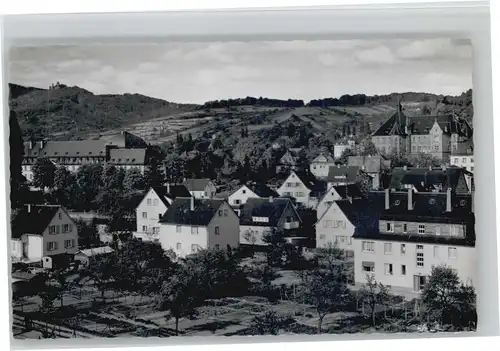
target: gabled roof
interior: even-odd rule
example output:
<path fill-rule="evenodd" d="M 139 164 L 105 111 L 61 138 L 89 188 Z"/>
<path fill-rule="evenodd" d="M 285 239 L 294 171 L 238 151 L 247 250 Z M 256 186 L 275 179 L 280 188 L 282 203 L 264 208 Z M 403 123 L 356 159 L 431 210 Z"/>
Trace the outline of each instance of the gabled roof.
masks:
<path fill-rule="evenodd" d="M 338 165 L 329 167 L 328 175 L 325 180 L 328 182 L 341 182 L 339 181 L 355 182 L 358 180 L 358 176 L 360 172 L 360 168 L 355 166 L 342 166 Z"/>
<path fill-rule="evenodd" d="M 131 149 L 118 148 L 114 149 L 111 149 L 109 153 L 109 163 L 113 165 L 135 165 L 139 166 L 141 165 L 145 165 L 147 161 L 147 149 Z"/>
<path fill-rule="evenodd" d="M 424 134 L 428 134 L 431 129 L 436 122 L 444 133 L 448 135 L 453 134 L 457 134 L 463 137 L 470 138 L 472 135 L 472 129 L 468 122 L 465 119 L 456 117 L 452 115 L 439 115 L 437 116 L 416 116 L 411 118 L 408 124 L 408 128 L 412 134 L 420 135 Z"/>
<path fill-rule="evenodd" d="M 104 254 L 108 254 L 114 252 L 114 251 L 111 247 L 107 246 L 103 246 L 105 247 L 90 248 L 90 249 L 79 250 L 76 255 L 80 254 L 90 257 Z"/>
<path fill-rule="evenodd" d="M 440 186 L 444 190 L 451 186 L 452 191 L 456 191 L 461 175 L 470 173 L 463 168 L 452 166 L 453 167 L 448 167 L 444 170 L 440 168 L 428 169 L 430 168 L 407 168 L 406 170 L 403 168 L 395 168 L 392 172 L 390 184 L 391 189 L 399 190 L 404 189 L 404 185 L 414 185 L 419 191 L 430 190 Z"/>
<path fill-rule="evenodd" d="M 185 198 L 178 197 L 173 202 L 160 220 L 160 223 L 186 225 L 207 226 L 225 201 L 218 199 L 204 199 Z M 191 210 L 190 206 L 192 199 L 194 202 L 194 210 Z"/>
<path fill-rule="evenodd" d="M 106 157 L 106 142 L 102 140 L 84 140 L 82 141 L 68 141 L 24 142 L 24 153 L 25 157 L 102 157 Z"/>
<path fill-rule="evenodd" d="M 406 135 L 405 132 L 405 127 L 407 123 L 407 117 L 400 108 L 398 109 L 371 135 L 374 136 L 381 136 L 398 135 L 402 136 Z"/>
<path fill-rule="evenodd" d="M 368 173 L 380 173 L 381 170 L 390 167 L 390 160 L 385 160 L 380 154 L 375 156 L 348 156 L 348 166 L 357 167 L 362 168 L 364 165 L 364 171 Z"/>
<path fill-rule="evenodd" d="M 265 184 L 258 182 L 251 182 L 245 185 L 244 185 L 258 196 L 261 197 L 279 197 L 280 195 Z M 240 187 L 234 192 L 236 192 L 242 188 Z"/>
<path fill-rule="evenodd" d="M 175 200 L 178 197 L 190 197 L 191 195 L 187 189 L 184 185 L 168 185 L 170 186 L 157 187 L 153 187 L 153 189 L 156 193 L 162 202 L 168 207 L 170 204 L 167 199 Z"/>
<path fill-rule="evenodd" d="M 310 163 L 333 163 L 335 162 L 334 158 L 329 154 L 321 153 Z M 325 161 L 321 160 L 324 158 L 327 160 Z"/>
<path fill-rule="evenodd" d="M 240 218 L 240 225 L 264 226 L 269 227 L 276 227 L 287 207 L 293 208 L 293 204 L 290 199 L 282 198 L 273 198 L 272 201 L 268 198 L 249 198 L 242 208 Z M 269 218 L 269 222 L 262 223 L 258 222 L 253 222 L 252 217 L 264 217 Z M 298 218 L 301 219 L 296 212 Z"/>
<path fill-rule="evenodd" d="M 62 206 L 42 205 L 31 205 L 28 213 L 28 207 L 25 207 L 18 212 L 11 222 L 12 238 L 18 239 L 25 234 L 30 234 L 41 235 L 45 230 L 61 207 Z"/>
<path fill-rule="evenodd" d="M 204 191 L 205 189 L 211 181 L 210 179 L 195 179 L 191 178 L 189 179 L 185 179 L 184 184 L 186 188 L 190 191 Z"/>
<path fill-rule="evenodd" d="M 101 140 L 105 141 L 107 145 L 113 145 L 122 148 L 147 148 L 148 146 L 146 142 L 141 138 L 133 134 L 126 131 L 122 131 L 124 132 L 103 136 L 102 135 Z"/>
<path fill-rule="evenodd" d="M 291 174 L 295 174 L 306 187 L 311 190 L 313 196 L 317 196 L 318 197 L 322 195 L 327 189 L 327 183 L 324 181 L 316 178 L 313 174 L 308 171 L 292 171 Z"/>
<path fill-rule="evenodd" d="M 357 184 L 349 184 L 347 185 L 335 186 L 331 187 L 334 188 L 338 195 L 343 199 L 352 198 L 354 199 L 363 197 L 363 192 L 362 194 L 361 190 Z"/>
<path fill-rule="evenodd" d="M 366 233 L 378 228 L 379 224 L 379 214 L 376 208 L 372 207 L 370 202 L 365 199 L 353 199 L 351 200 L 340 200 L 334 201 L 340 209 L 348 219 L 355 227 L 355 233 Z"/>

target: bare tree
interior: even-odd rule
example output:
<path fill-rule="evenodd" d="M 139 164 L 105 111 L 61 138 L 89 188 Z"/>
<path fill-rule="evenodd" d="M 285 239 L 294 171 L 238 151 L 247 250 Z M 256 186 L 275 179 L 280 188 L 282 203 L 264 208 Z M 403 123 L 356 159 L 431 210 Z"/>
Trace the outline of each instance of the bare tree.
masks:
<path fill-rule="evenodd" d="M 360 291 L 362 301 L 367 303 L 370 309 L 371 319 L 373 327 L 377 326 L 376 325 L 376 312 L 377 306 L 386 304 L 390 298 L 389 289 L 381 283 L 376 281 L 374 274 L 366 274 L 366 283 L 362 287 Z"/>

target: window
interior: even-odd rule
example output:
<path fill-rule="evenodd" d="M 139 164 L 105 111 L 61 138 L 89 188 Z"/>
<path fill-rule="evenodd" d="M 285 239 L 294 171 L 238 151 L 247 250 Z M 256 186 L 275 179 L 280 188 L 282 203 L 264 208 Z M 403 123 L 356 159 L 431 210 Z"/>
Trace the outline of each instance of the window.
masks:
<path fill-rule="evenodd" d="M 334 236 L 334 245 L 337 245 L 338 243 L 338 236 Z"/>
<path fill-rule="evenodd" d="M 425 224 L 419 224 L 418 227 L 418 233 L 421 234 L 425 234 Z"/>
<path fill-rule="evenodd" d="M 191 229 L 191 234 L 198 234 L 198 227 L 196 226 L 192 226 Z"/>
<path fill-rule="evenodd" d="M 177 233 L 181 233 L 182 229 L 183 228 L 179 225 L 176 226 L 176 231 Z"/>
<path fill-rule="evenodd" d="M 401 275 L 404 275 L 402 276 L 406 275 L 406 265 L 401 265 Z"/>
<path fill-rule="evenodd" d="M 417 267 L 423 267 L 424 265 L 424 258 L 423 245 L 417 245 L 416 248 L 417 252 L 416 253 L 416 263 Z"/>
<path fill-rule="evenodd" d="M 433 249 L 433 254 L 434 258 L 439 258 L 439 248 L 438 246 L 434 246 Z"/>
<path fill-rule="evenodd" d="M 439 236 L 441 235 L 441 229 L 438 225 L 436 228 L 436 235 Z"/>
<path fill-rule="evenodd" d="M 65 240 L 64 244 L 65 246 L 65 248 L 72 248 L 73 246 L 73 240 L 69 239 L 71 240 Z"/>
<path fill-rule="evenodd" d="M 47 245 L 47 250 L 49 251 L 53 251 L 57 249 L 57 242 L 48 242 Z"/>
<path fill-rule="evenodd" d="M 404 223 L 403 226 L 403 233 L 407 233 L 408 229 L 408 227 L 407 223 Z"/>
<path fill-rule="evenodd" d="M 56 234 L 60 234 L 61 230 L 61 226 L 60 225 L 56 225 Z"/>
<path fill-rule="evenodd" d="M 147 219 L 147 212 L 142 212 L 142 217 L 143 219 Z"/>
<path fill-rule="evenodd" d="M 56 232 L 55 225 L 51 225 L 50 227 L 49 225 L 49 234 L 55 234 Z"/>
<path fill-rule="evenodd" d="M 244 188 L 242 191 L 242 194 L 246 194 L 246 190 Z"/>
<path fill-rule="evenodd" d="M 394 231 L 394 227 L 392 222 L 387 222 L 386 224 L 386 228 L 387 232 L 392 232 Z"/>
<path fill-rule="evenodd" d="M 384 243 L 384 254 L 388 255 L 391 254 L 392 254 L 392 243 Z"/>
<path fill-rule="evenodd" d="M 69 231 L 69 224 L 64 224 L 62 227 L 62 232 L 65 233 Z"/>
<path fill-rule="evenodd" d="M 219 218 L 221 215 L 222 217 L 222 212 L 223 214 L 222 210 L 219 210 L 218 213 Z"/>
<path fill-rule="evenodd" d="M 156 206 L 158 206 L 159 202 L 158 203 L 158 199 L 154 199 L 153 201 L 153 205 Z"/>
<path fill-rule="evenodd" d="M 474 167 L 471 167 L 471 172 L 474 172 Z"/>
<path fill-rule="evenodd" d="M 296 192 L 296 197 L 303 197 L 304 195 L 304 193 L 302 192 Z"/>
<path fill-rule="evenodd" d="M 147 204 L 148 206 L 152 204 L 152 199 L 148 198 L 147 200 Z"/>
<path fill-rule="evenodd" d="M 373 272 L 376 270 L 374 269 L 375 265 L 374 262 L 362 262 L 362 268 L 363 272 Z"/>
<path fill-rule="evenodd" d="M 391 264 L 386 263 L 385 265 L 384 263 L 385 274 L 388 275 L 393 275 L 393 265 Z"/>
<path fill-rule="evenodd" d="M 325 235 L 323 234 L 322 233 L 319 237 L 320 240 L 324 240 L 325 239 Z"/>
<path fill-rule="evenodd" d="M 198 246 L 197 244 L 192 244 L 191 247 L 191 252 L 193 253 L 197 252 Z"/>
<path fill-rule="evenodd" d="M 206 191 L 205 190 L 204 194 L 207 198 L 208 196 L 208 192 Z"/>
<path fill-rule="evenodd" d="M 157 227 L 153 227 L 153 234 L 159 234 L 159 229 L 161 228 Z"/>
<path fill-rule="evenodd" d="M 224 217 L 227 217 L 228 215 L 228 209 L 224 209 L 223 212 Z"/>
<path fill-rule="evenodd" d="M 234 199 L 234 204 L 238 205 L 242 202 L 238 199 L 236 199 L 235 201 Z"/>
<path fill-rule="evenodd" d="M 182 244 L 181 243 L 177 243 L 176 245 L 176 249 L 179 250 L 181 250 L 182 246 Z"/>
<path fill-rule="evenodd" d="M 298 183 L 297 181 L 295 184 L 295 187 L 299 187 L 300 185 L 299 181 Z"/>
<path fill-rule="evenodd" d="M 467 159 L 466 158 L 462 158 L 462 162 L 465 163 L 467 162 Z"/>
<path fill-rule="evenodd" d="M 374 242 L 363 241 L 362 244 L 362 251 L 367 252 L 374 252 Z"/>
<path fill-rule="evenodd" d="M 219 227 L 217 225 L 215 228 L 215 235 L 219 235 L 220 233 Z"/>
<path fill-rule="evenodd" d="M 62 213 L 59 213 L 58 215 L 59 219 L 62 219 Z"/>
<path fill-rule="evenodd" d="M 148 229 L 148 227 L 146 226 L 142 226 L 142 231 L 145 233 L 147 233 Z"/>
<path fill-rule="evenodd" d="M 290 182 L 289 181 L 286 185 L 286 187 L 292 187 L 292 183 Z"/>
<path fill-rule="evenodd" d="M 162 213 L 159 213 L 158 215 L 158 219 L 161 220 L 162 218 Z"/>
<path fill-rule="evenodd" d="M 348 245 L 352 245 L 352 237 L 350 237 L 346 240 L 348 240 Z"/>
<path fill-rule="evenodd" d="M 332 221 L 330 220 L 326 220 L 326 227 L 332 227 Z"/>
<path fill-rule="evenodd" d="M 453 247 L 449 247 L 448 250 L 448 258 L 451 259 L 456 259 L 457 257 L 457 248 Z"/>

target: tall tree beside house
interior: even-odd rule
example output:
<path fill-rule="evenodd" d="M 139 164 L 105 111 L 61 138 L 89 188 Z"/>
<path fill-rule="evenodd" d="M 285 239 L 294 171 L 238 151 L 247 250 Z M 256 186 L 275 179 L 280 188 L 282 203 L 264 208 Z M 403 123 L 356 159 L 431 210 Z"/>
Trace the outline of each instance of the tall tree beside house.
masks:
<path fill-rule="evenodd" d="M 163 185 L 165 181 L 165 176 L 163 170 L 163 165 L 159 157 L 151 156 L 149 164 L 145 173 L 146 187 L 149 188 L 154 187 L 158 187 Z"/>
<path fill-rule="evenodd" d="M 363 156 L 374 156 L 378 154 L 378 151 L 376 147 L 373 142 L 369 139 L 364 139 L 361 145 L 361 150 L 360 155 Z"/>
<path fill-rule="evenodd" d="M 15 208 L 21 205 L 20 196 L 20 189 L 22 185 L 24 177 L 22 175 L 22 162 L 24 151 L 22 136 L 16 113 L 12 110 L 10 110 L 9 121 L 9 127 L 10 131 L 9 138 L 10 168 L 10 183 L 11 191 L 10 196 L 11 204 L 11 208 Z"/>
<path fill-rule="evenodd" d="M 465 284 L 461 283 L 457 273 L 453 268 L 442 265 L 433 267 L 428 282 L 423 291 L 421 297 L 426 309 L 426 313 L 431 321 L 436 322 L 442 325 L 449 324 L 459 327 L 466 327 L 475 326 L 477 317 L 475 311 L 476 295 L 473 287 Z"/>
<path fill-rule="evenodd" d="M 139 170 L 135 168 L 134 168 L 127 170 L 123 181 L 123 186 L 125 190 L 125 191 L 140 190 L 140 191 L 145 190 L 145 177 L 141 174 Z"/>
<path fill-rule="evenodd" d="M 378 306 L 385 306 L 388 302 L 390 298 L 389 289 L 381 283 L 376 281 L 374 274 L 368 274 L 366 277 L 366 283 L 362 287 L 360 291 L 361 297 L 363 304 L 367 304 L 370 311 L 372 326 L 376 328 L 376 314 Z"/>
<path fill-rule="evenodd" d="M 96 226 L 94 223 L 88 223 L 82 220 L 76 220 L 75 223 L 78 233 L 78 245 L 80 249 L 86 249 L 100 245 L 100 241 Z"/>
<path fill-rule="evenodd" d="M 342 153 L 338 161 L 341 164 L 347 164 L 349 156 L 356 156 L 356 154 L 352 149 L 348 148 L 342 152 Z"/>
<path fill-rule="evenodd" d="M 102 165 L 96 164 L 90 165 L 85 165 L 79 168 L 76 178 L 77 184 L 81 191 L 80 196 L 80 200 L 87 204 L 87 208 L 90 209 L 93 202 L 98 193 L 100 188 L 102 185 L 102 179 L 103 169 Z"/>
<path fill-rule="evenodd" d="M 33 167 L 33 182 L 34 186 L 41 188 L 53 188 L 54 186 L 55 171 L 56 167 L 48 158 L 38 158 L 36 162 Z"/>
<path fill-rule="evenodd" d="M 74 181 L 74 180 L 70 171 L 68 171 L 66 167 L 62 166 L 58 166 L 55 171 L 54 180 L 54 188 L 58 190 L 68 189 L 70 186 Z"/>
<path fill-rule="evenodd" d="M 165 160 L 165 177 L 167 182 L 172 183 L 181 183 L 185 177 L 185 173 L 186 161 L 179 156 L 174 154 L 169 154 Z"/>

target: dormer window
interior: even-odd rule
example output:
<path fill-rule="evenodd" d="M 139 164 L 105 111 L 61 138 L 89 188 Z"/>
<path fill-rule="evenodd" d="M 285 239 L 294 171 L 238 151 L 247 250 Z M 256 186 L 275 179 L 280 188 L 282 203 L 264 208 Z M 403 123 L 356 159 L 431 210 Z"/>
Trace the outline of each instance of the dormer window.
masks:
<path fill-rule="evenodd" d="M 267 217 L 258 217 L 254 216 L 253 218 L 252 216 L 252 220 L 253 222 L 262 223 L 267 223 L 269 222 L 269 218 Z"/>

